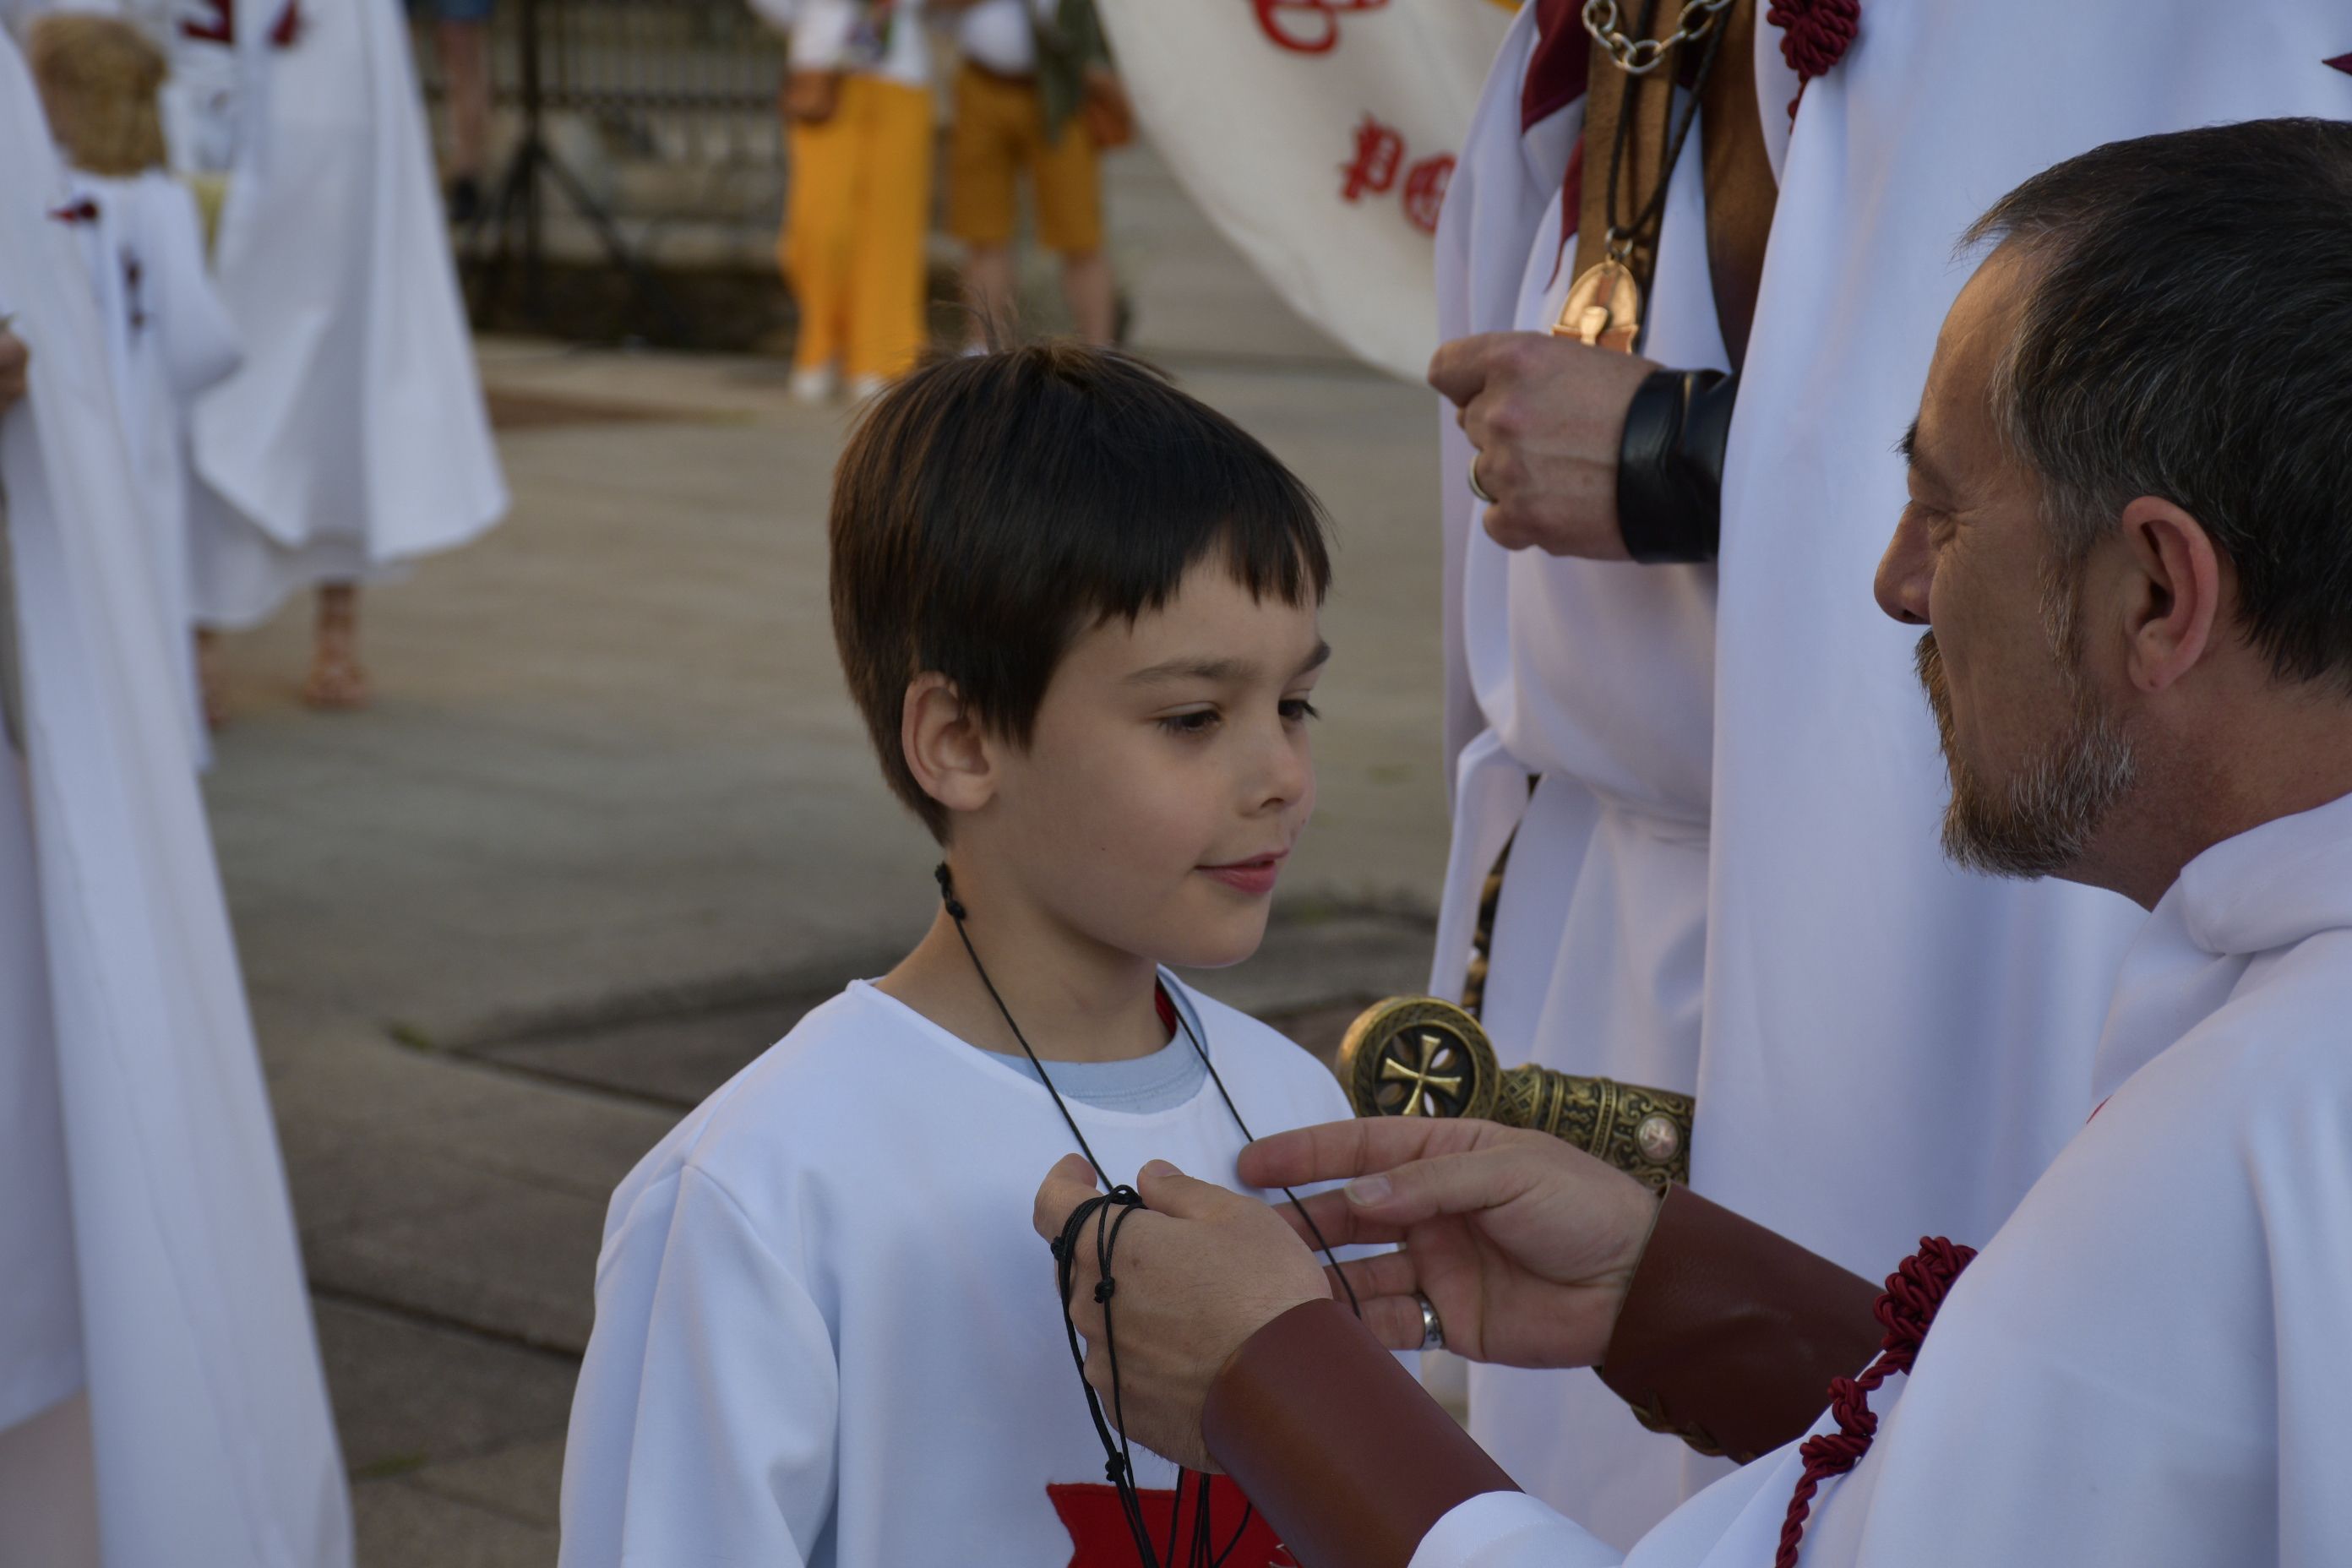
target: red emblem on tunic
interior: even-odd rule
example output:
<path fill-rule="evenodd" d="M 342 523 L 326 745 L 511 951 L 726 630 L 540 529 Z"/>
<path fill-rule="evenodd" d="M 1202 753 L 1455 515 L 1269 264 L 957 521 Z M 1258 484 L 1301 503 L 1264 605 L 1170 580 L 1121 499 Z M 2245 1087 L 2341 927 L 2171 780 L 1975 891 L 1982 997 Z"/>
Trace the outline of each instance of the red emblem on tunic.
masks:
<path fill-rule="evenodd" d="M 1286 50 L 1308 54 L 1327 53 L 1336 47 L 1340 38 L 1340 14 L 1384 8 L 1389 0 L 1252 0 L 1260 26 L 1271 42 Z"/>
<path fill-rule="evenodd" d="M 1068 1568 L 1133 1568 L 1137 1552 L 1116 1489 L 1107 1484 L 1048 1484 L 1047 1495 L 1075 1544 Z M 1285 1550 L 1267 1521 L 1248 1506 L 1243 1495 L 1226 1477 L 1209 1478 L 1209 1528 L 1213 1552 L 1228 1568 L 1296 1568 L 1296 1562 Z M 1196 1526 L 1197 1487 L 1187 1485 L 1181 1514 L 1176 1513 L 1176 1493 L 1166 1489 L 1140 1489 L 1138 1494 L 1144 1521 L 1157 1542 L 1169 1542 L 1172 1524 L 1180 1555 Z"/>
<path fill-rule="evenodd" d="M 2323 63 L 2340 71 L 2352 75 L 2352 52 L 2325 60 Z"/>
<path fill-rule="evenodd" d="M 1341 198 L 1352 203 L 1360 201 L 1366 193 L 1385 194 L 1393 188 L 1405 152 L 1403 138 L 1394 128 L 1385 125 L 1367 113 L 1354 132 L 1355 150 L 1353 158 L 1340 168 L 1345 177 Z"/>
<path fill-rule="evenodd" d="M 1408 220 L 1423 232 L 1433 234 L 1438 226 L 1445 192 L 1457 160 L 1451 154 L 1441 154 L 1420 160 L 1407 170 L 1402 199 Z"/>

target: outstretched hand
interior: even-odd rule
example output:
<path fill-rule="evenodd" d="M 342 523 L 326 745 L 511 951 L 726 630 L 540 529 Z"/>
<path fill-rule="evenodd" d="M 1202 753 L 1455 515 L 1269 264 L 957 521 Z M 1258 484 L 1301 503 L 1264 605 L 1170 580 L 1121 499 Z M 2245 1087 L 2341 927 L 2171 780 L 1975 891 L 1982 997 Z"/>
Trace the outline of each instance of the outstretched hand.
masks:
<path fill-rule="evenodd" d="M 1537 547 L 1551 554 L 1620 561 L 1629 560 L 1617 511 L 1617 469 L 1628 408 L 1642 382 L 1659 366 L 1636 356 L 1539 332 L 1519 331 L 1474 335 L 1441 344 L 1427 373 L 1430 384 L 1459 408 L 1458 421 L 1475 449 L 1473 473 L 1493 500 L 1483 519 L 1488 533 L 1506 549 Z"/>
<path fill-rule="evenodd" d="M 1106 1339 L 1104 1304 L 1097 1301 L 1097 1225 L 1118 1219 L 1113 1207 L 1081 1227 L 1069 1311 L 1088 1347 L 1085 1373 L 1115 1425 L 1130 1439 L 1196 1471 L 1215 1469 L 1201 1436 L 1201 1415 L 1211 1385 L 1235 1351 L 1257 1330 L 1294 1306 L 1330 1294 L 1315 1258 L 1275 1213 L 1256 1199 L 1185 1175 L 1163 1161 L 1146 1163 L 1136 1183 L 1148 1209 L 1130 1215 L 1119 1229 L 1111 1263 L 1111 1339 Z M 1057 1239 L 1071 1212 L 1098 1192 L 1090 1166 L 1075 1153 L 1056 1163 L 1037 1194 L 1032 1222 L 1042 1238 Z"/>
<path fill-rule="evenodd" d="M 1268 1187 L 1347 1180 L 1348 1186 L 1307 1198 L 1304 1205 L 1331 1246 L 1402 1244 L 1402 1249 L 1344 1264 L 1370 1329 L 1392 1349 L 1419 1348 L 1424 1329 L 1415 1292 L 1426 1295 L 1442 1321 L 1447 1348 L 1472 1360 L 1528 1367 L 1590 1365 L 1600 1362 L 1656 1213 L 1656 1195 L 1626 1174 L 1548 1135 L 1477 1121 L 1376 1117 L 1304 1128 L 1262 1139 L 1243 1151 L 1238 1172 L 1245 1183 Z M 1276 1212 L 1305 1234 L 1302 1222 L 1286 1207 Z"/>

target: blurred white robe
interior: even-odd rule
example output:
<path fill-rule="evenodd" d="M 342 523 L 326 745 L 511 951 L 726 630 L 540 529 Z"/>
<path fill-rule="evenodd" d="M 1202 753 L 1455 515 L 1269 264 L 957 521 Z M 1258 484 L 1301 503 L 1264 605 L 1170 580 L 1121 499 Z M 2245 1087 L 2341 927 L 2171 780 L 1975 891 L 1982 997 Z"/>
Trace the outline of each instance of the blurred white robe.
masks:
<path fill-rule="evenodd" d="M 1495 924 L 1483 1017 L 1505 1058 L 1689 1092 L 1697 1080 L 1706 938 L 1716 574 L 1712 567 L 1589 562 L 1502 549 L 1486 535 L 1466 481 L 1471 448 L 1446 406 L 1442 423 L 1448 666 L 1447 721 L 1454 759 L 1454 835 L 1432 990 L 1459 995 L 1486 872 L 1517 831 Z M 1563 239 L 1563 177 L 1583 119 L 1581 99 L 1522 129 L 1521 85 L 1538 35 L 1530 5 L 1507 34 L 1449 187 L 1437 247 L 1441 336 L 1550 326 L 1573 277 L 1573 235 Z M 1622 1404 L 1585 1371 L 1531 1371 L 1471 1366 L 1470 1430 L 1516 1479 L 1619 1542 L 1629 1542 L 1721 1467 L 1629 1423 Z M 1678 368 L 1726 367 L 1706 258 L 1696 143 L 1676 171 L 1662 234 L 1644 353 Z"/>
<path fill-rule="evenodd" d="M 221 292 L 247 353 L 242 368 L 199 400 L 194 427 L 197 471 L 223 505 L 199 517 L 194 597 L 205 624 L 241 627 L 265 618 L 288 594 L 318 582 L 365 580 L 417 557 L 464 544 L 497 522 L 508 504 L 457 289 L 403 15 L 384 0 L 305 0 L 290 44 L 275 38 L 283 7 L 248 3 L 236 8 L 236 149 L 214 261 Z"/>
<path fill-rule="evenodd" d="M 22 667 L 23 751 L 0 753 L 0 1426 L 16 1427 L 86 1389 L 107 1568 L 170 1563 L 342 1568 L 352 1560 L 349 1507 L 273 1126 L 200 801 L 131 470 L 113 405 L 103 334 L 75 237 L 50 215 L 66 195 L 29 77 L 13 45 L 0 38 L 0 152 L 12 176 L 0 185 L 0 307 L 32 349 L 29 396 L 0 423 L 0 468 L 15 573 L 13 619 Z M 17 1478 L 0 1475 L 0 1503 L 22 1498 Z M 0 1537 L 0 1562 L 24 1562 L 17 1542 Z M 0 1461 L 26 1457 L 0 1441 Z"/>
<path fill-rule="evenodd" d="M 1822 1482 L 1802 1541 L 1806 1568 L 1971 1568 L 2029 1563 L 2202 1568 L 2222 1563 L 2328 1568 L 2352 1560 L 2352 1415 L 2343 1397 L 2352 1380 L 2352 1061 L 2342 1023 L 2352 1008 L 2352 795 L 2221 842 L 2191 862 L 2131 945 L 2095 1058 L 2102 1104 L 1951 1290 L 1907 1377 L 1893 1377 L 1870 1400 L 1880 1419 L 1875 1441 L 1851 1474 Z M 1755 1568 L 1770 1563 L 1802 1462 L 1794 1442 L 1702 1492 L 1622 1558 L 1531 1498 L 1501 1492 L 1472 1500 L 1441 1520 L 1411 1561 L 1422 1568 Z"/>
<path fill-rule="evenodd" d="M 209 762 L 209 741 L 192 646 L 190 413 L 196 396 L 234 371 L 240 358 L 236 336 L 206 271 L 201 218 L 188 190 L 168 174 L 154 170 L 131 178 L 111 178 L 69 170 L 67 176 L 80 237 L 107 341 L 108 361 L 133 477 L 142 493 L 159 598 L 198 762 Z"/>

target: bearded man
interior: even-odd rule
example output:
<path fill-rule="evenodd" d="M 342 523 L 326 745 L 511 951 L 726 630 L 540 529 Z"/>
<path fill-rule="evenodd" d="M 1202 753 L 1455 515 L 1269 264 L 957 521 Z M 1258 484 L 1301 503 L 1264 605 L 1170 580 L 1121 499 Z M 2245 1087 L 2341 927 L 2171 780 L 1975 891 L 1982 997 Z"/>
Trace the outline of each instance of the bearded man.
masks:
<path fill-rule="evenodd" d="M 1974 237 L 1998 241 L 1947 317 L 1906 451 L 1911 492 L 1877 573 L 1878 604 L 1897 622 L 1932 626 L 1917 653 L 1953 783 L 1945 846 L 1974 869 L 2105 888 L 2147 908 L 2095 1046 L 2092 1114 L 1979 1255 L 1931 1235 L 1881 1291 L 1683 1188 L 1663 1198 L 1553 1140 L 1473 1122 L 1374 1121 L 1289 1132 L 1244 1152 L 1243 1181 L 1264 1185 L 1355 1178 L 1307 1205 L 1331 1243 L 1404 1243 L 1347 1269 L 1365 1315 L 1358 1324 L 1279 1215 L 1156 1164 L 1099 1279 L 1092 1247 L 1076 1260 L 1072 1319 L 1097 1347 L 1115 1312 L 1118 1356 L 1088 1355 L 1087 1380 L 1117 1394 L 1129 1436 L 1177 1458 L 1228 1470 L 1309 1568 L 1559 1568 L 2060 1563 L 2323 1564 L 2352 1557 L 2352 1424 L 2335 1391 L 2351 1384 L 2352 1156 L 2352 123 L 2292 119 L 2216 127 L 2106 145 L 2027 181 L 1980 220 Z M 1625 1555 L 1518 1490 L 1381 1352 L 1422 1341 L 1432 1320 L 1471 1358 L 1537 1366 L 1588 1365 L 1650 1419 L 1752 1461 L 1676 1510 Z M 1066 1162 L 1038 1194 L 1039 1230 L 1055 1237 L 1088 1185 Z M 1830 1206 L 1872 1189 L 1877 1170 L 1855 1161 L 1817 1194 Z M 1971 954 L 1937 954 L 1965 984 Z"/>

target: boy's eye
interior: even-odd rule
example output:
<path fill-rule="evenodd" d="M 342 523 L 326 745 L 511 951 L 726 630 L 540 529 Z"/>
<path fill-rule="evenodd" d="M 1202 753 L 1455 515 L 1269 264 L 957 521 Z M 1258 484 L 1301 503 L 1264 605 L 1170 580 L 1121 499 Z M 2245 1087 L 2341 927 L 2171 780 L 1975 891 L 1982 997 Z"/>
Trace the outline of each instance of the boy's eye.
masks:
<path fill-rule="evenodd" d="M 1203 710 L 1166 716 L 1158 721 L 1161 727 L 1170 733 L 1181 736 L 1194 736 L 1204 735 L 1213 729 L 1218 720 L 1218 714 L 1213 710 Z"/>
<path fill-rule="evenodd" d="M 1306 698 L 1286 699 L 1279 706 L 1281 715 L 1286 722 L 1304 722 L 1320 718 L 1319 710 Z"/>

